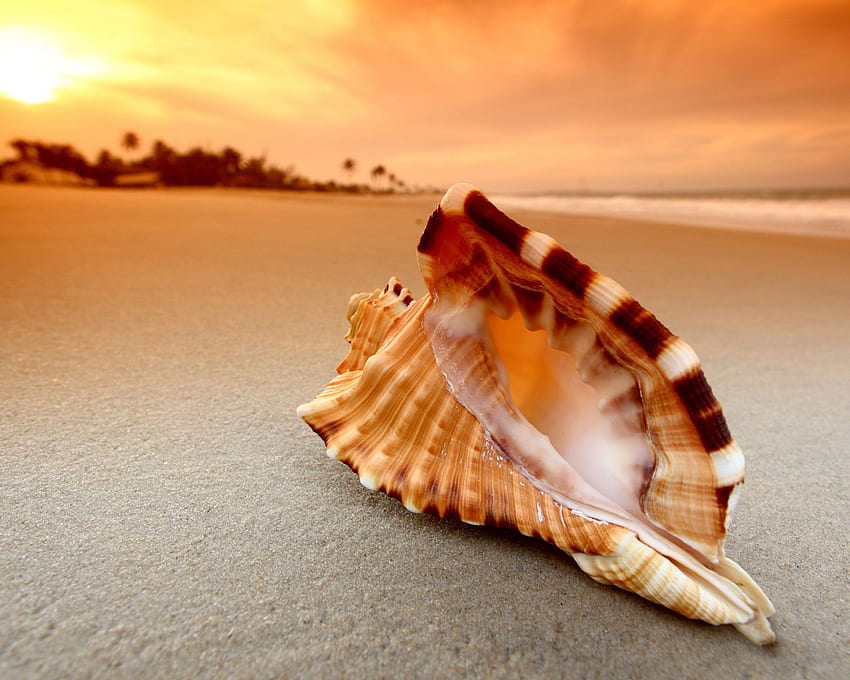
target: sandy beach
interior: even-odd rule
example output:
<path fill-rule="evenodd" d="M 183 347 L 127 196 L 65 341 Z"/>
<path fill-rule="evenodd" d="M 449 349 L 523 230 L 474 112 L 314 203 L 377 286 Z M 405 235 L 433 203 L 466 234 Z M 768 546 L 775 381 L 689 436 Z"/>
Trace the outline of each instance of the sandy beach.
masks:
<path fill-rule="evenodd" d="M 560 550 L 516 533 L 411 514 L 397 501 L 363 487 L 347 467 L 326 457 L 323 442 L 296 416 L 296 407 L 320 392 L 345 352 L 346 304 L 351 293 L 379 288 L 394 274 L 417 295 L 425 293 L 415 260 L 416 241 L 439 197 L 335 196 L 213 190 L 112 191 L 0 185 L 0 678 L 389 678 L 476 677 L 501 678 L 846 677 L 850 651 L 848 532 L 850 525 L 850 399 L 850 241 L 513 211 L 520 223 L 551 235 L 581 260 L 623 284 L 643 305 L 694 347 L 747 459 L 747 479 L 727 543 L 727 553 L 751 574 L 775 603 L 776 646 L 758 649 L 729 626 L 718 628 L 688 620 L 623 591 L 595 584 Z"/>

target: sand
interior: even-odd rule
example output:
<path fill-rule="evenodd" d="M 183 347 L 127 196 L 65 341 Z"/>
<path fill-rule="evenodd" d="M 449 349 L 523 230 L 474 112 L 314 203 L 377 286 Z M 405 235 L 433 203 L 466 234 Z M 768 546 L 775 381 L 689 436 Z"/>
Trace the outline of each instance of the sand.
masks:
<path fill-rule="evenodd" d="M 726 549 L 769 593 L 778 611 L 771 620 L 780 642 L 770 649 L 756 648 L 731 628 L 692 622 L 622 591 L 596 584 L 555 548 L 508 531 L 474 527 L 407 512 L 398 502 L 364 488 L 346 466 L 326 458 L 321 440 L 295 416 L 296 406 L 317 394 L 346 350 L 344 310 L 350 293 L 379 287 L 394 273 L 418 295 L 424 292 L 415 263 L 415 242 L 437 198 L 338 197 L 214 191 L 119 191 L 0 186 L 0 678 L 80 678 L 641 677 L 845 677 L 850 651 L 848 597 L 850 318 L 850 242 L 516 212 L 521 222 L 551 234 L 584 261 L 616 279 L 696 349 L 748 463 L 748 478 Z"/>

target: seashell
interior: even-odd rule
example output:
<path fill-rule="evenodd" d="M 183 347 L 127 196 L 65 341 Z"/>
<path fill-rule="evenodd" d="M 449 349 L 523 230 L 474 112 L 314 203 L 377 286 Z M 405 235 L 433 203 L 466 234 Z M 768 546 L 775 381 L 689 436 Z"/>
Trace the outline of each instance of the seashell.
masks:
<path fill-rule="evenodd" d="M 394 277 L 382 290 L 353 296 L 348 309 L 350 349 L 327 388 L 297 412 L 326 443 L 328 455 L 351 466 L 365 486 L 398 498 L 408 509 L 477 524 L 511 527 L 559 546 L 594 580 L 623 588 L 688 617 L 714 624 L 731 624 L 756 644 L 771 644 L 775 639 L 768 620 L 774 608 L 755 582 L 724 553 L 725 536 L 744 473 L 744 461 L 693 350 L 633 299 L 619 284 L 585 266 L 546 235 L 519 226 L 470 185 L 454 185 L 429 220 L 418 247 L 419 266 L 429 293 L 417 301 Z"/>

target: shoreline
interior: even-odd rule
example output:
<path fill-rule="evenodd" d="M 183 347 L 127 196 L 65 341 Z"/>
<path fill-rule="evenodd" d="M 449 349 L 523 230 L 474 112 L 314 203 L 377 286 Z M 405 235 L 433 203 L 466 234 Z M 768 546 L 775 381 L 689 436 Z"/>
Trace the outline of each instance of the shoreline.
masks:
<path fill-rule="evenodd" d="M 599 211 L 569 211 L 543 206 L 531 206 L 513 200 L 513 196 L 494 194 L 493 201 L 508 214 L 539 215 L 568 220 L 599 219 L 646 226 L 671 225 L 682 227 L 771 236 L 787 236 L 844 242 L 850 240 L 850 222 L 836 226 L 770 224 L 753 219 L 743 220 L 713 219 L 709 217 L 655 214 L 644 215 Z M 204 195 L 278 198 L 282 200 L 327 201 L 386 201 L 402 203 L 417 203 L 431 201 L 435 209 L 442 196 L 442 192 L 399 193 L 369 193 L 304 190 L 287 190 L 237 187 L 108 187 L 36 184 L 32 183 L 0 183 L 0 192 L 9 187 L 17 187 L 35 191 L 44 190 L 73 191 L 88 190 L 96 193 L 138 195 Z"/>

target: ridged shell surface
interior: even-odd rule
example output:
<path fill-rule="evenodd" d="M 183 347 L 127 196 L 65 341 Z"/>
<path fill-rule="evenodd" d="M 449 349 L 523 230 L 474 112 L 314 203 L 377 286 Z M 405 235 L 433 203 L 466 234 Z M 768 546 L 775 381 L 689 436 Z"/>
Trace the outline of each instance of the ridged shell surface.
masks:
<path fill-rule="evenodd" d="M 350 465 L 364 485 L 398 498 L 409 510 L 517 530 L 544 539 L 572 555 L 581 569 L 598 581 L 619 586 L 694 619 L 734 625 L 752 641 L 766 645 L 774 640 L 767 618 L 774 608 L 748 575 L 724 555 L 723 545 L 734 498 L 743 477 L 743 460 L 692 349 L 662 325 L 618 284 L 579 262 L 547 236 L 516 224 L 470 185 L 454 185 L 433 214 L 418 246 L 420 269 L 429 292 L 417 301 L 396 279 L 370 294 L 354 295 L 349 303 L 350 349 L 325 391 L 298 410 L 302 418 L 324 439 L 329 455 Z"/>

